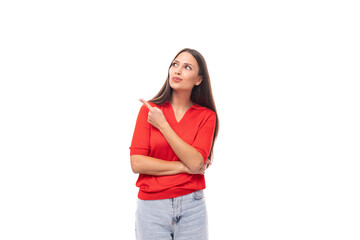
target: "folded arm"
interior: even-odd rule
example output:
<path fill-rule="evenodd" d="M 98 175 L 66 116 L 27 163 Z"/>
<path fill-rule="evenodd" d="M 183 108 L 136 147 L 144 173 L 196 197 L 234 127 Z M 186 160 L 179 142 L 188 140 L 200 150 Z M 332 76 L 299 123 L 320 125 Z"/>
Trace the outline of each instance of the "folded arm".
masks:
<path fill-rule="evenodd" d="M 195 172 L 199 171 L 204 165 L 204 160 L 202 155 L 193 147 L 180 138 L 174 131 L 170 126 L 171 125 L 167 124 L 166 125 L 159 129 L 175 153 L 184 165 L 192 171 Z"/>
<path fill-rule="evenodd" d="M 178 161 L 168 161 L 142 155 L 132 155 L 130 156 L 132 171 L 135 173 L 139 173 L 157 176 L 169 175 L 173 175 L 182 173 L 197 174 L 204 174 L 205 169 L 200 169 L 196 172 L 191 171 L 190 169 L 185 166 L 182 162 Z"/>

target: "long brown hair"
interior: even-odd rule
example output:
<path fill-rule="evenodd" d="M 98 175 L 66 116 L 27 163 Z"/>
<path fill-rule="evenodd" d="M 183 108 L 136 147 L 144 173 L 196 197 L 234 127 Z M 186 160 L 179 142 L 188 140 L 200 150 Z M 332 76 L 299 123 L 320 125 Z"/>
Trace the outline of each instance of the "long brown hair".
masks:
<path fill-rule="evenodd" d="M 213 138 L 213 141 L 210 152 L 209 157 L 210 162 L 212 162 L 212 154 L 215 141 L 218 134 L 219 125 L 219 121 L 217 112 L 212 92 L 210 80 L 206 62 L 203 56 L 196 50 L 188 48 L 184 48 L 172 59 L 175 60 L 177 56 L 183 52 L 187 52 L 191 54 L 196 60 L 199 66 L 198 76 L 202 76 L 202 83 L 198 86 L 195 85 L 192 90 L 191 97 L 191 101 L 197 104 L 210 109 L 215 112 L 216 116 L 216 123 L 215 130 Z M 172 65 L 172 61 L 169 67 L 168 71 L 168 75 L 164 84 L 161 89 L 157 94 L 157 95 L 150 100 L 149 101 L 155 104 L 159 105 L 164 103 L 170 99 L 173 90 L 172 89 L 169 82 L 169 70 Z"/>

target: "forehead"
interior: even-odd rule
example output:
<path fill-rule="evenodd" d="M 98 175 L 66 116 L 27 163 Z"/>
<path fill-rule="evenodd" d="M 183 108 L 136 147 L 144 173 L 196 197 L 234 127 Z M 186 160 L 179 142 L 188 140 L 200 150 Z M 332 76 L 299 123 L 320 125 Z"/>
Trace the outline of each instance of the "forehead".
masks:
<path fill-rule="evenodd" d="M 177 56 L 174 60 L 179 61 L 181 64 L 182 62 L 191 64 L 195 66 L 197 66 L 197 62 L 196 60 L 190 53 L 186 52 L 183 52 Z"/>

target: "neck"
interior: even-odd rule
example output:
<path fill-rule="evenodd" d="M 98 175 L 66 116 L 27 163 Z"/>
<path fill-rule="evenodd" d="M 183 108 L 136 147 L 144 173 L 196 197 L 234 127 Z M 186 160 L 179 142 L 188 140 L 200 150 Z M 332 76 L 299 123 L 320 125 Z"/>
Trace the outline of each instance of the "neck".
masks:
<path fill-rule="evenodd" d="M 177 92 L 173 91 L 169 101 L 173 107 L 180 110 L 181 109 L 186 109 L 190 108 L 193 104 L 190 98 L 191 94 L 191 90 L 190 92 Z"/>

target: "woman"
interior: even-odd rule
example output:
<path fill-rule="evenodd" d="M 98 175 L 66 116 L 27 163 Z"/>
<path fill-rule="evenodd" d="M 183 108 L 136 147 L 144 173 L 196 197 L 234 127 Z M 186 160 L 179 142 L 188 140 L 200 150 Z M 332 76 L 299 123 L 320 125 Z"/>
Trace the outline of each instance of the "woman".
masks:
<path fill-rule="evenodd" d="M 198 240 L 207 239 L 207 216 L 203 190 L 205 186 L 204 172 L 209 162 L 218 130 L 218 118 L 212 94 L 209 76 L 206 63 L 203 57 L 198 51 L 186 48 L 182 50 L 176 55 L 169 68 L 167 78 L 162 88 L 156 96 L 148 102 L 140 98 L 143 105 L 139 112 L 130 148 L 131 165 L 133 172 L 140 174 L 136 184 L 139 189 L 136 216 L 136 235 L 138 240 L 184 239 L 189 240 L 194 239 Z"/>

